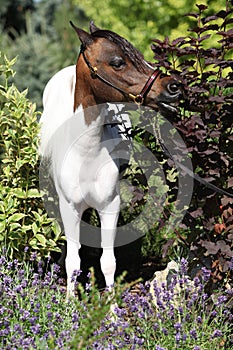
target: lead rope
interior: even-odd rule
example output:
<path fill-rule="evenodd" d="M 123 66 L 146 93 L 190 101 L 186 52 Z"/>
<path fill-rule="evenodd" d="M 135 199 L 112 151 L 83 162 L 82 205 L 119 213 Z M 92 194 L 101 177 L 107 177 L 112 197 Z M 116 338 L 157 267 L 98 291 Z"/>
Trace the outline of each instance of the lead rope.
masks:
<path fill-rule="evenodd" d="M 208 182 L 204 179 L 182 164 L 178 161 L 177 160 L 175 161 L 173 157 L 165 145 L 161 136 L 161 133 L 158 118 L 156 114 L 155 113 L 154 118 L 152 124 L 153 132 L 156 142 L 160 147 L 162 151 L 168 158 L 172 160 L 176 167 L 181 169 L 187 174 L 194 179 L 200 183 L 201 183 L 215 192 L 217 192 L 223 195 L 233 198 L 233 194 L 218 187 Z"/>

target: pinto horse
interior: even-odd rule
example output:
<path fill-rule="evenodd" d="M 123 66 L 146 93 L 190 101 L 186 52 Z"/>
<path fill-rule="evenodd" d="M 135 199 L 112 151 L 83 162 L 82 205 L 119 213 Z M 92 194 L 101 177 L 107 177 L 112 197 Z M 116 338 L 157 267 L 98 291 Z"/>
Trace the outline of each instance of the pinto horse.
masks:
<path fill-rule="evenodd" d="M 178 99 L 181 93 L 178 82 L 172 77 L 163 75 L 144 60 L 143 55 L 126 40 L 114 32 L 107 30 L 101 30 L 91 23 L 89 33 L 77 27 L 71 23 L 81 42 L 81 48 L 76 66 L 68 66 L 53 76 L 46 86 L 43 97 L 44 110 L 41 119 L 41 142 L 40 149 L 43 157 L 50 160 L 51 172 L 59 200 L 59 207 L 67 241 L 67 251 L 65 263 L 67 275 L 67 295 L 74 295 L 74 283 L 72 279 L 73 272 L 80 269 L 80 224 L 82 215 L 87 208 L 95 208 L 99 215 L 101 226 L 101 246 L 103 250 L 100 260 L 100 265 L 107 287 L 111 287 L 114 283 L 116 264 L 114 253 L 114 242 L 118 217 L 120 208 L 120 197 L 118 187 L 119 165 L 112 156 L 114 145 L 114 140 L 113 132 L 118 126 L 106 129 L 104 124 L 105 112 L 102 107 L 105 104 L 130 102 L 146 105 L 157 110 L 161 108 L 164 111 L 174 111 L 174 104 Z M 108 132 L 108 144 L 102 141 Z"/>

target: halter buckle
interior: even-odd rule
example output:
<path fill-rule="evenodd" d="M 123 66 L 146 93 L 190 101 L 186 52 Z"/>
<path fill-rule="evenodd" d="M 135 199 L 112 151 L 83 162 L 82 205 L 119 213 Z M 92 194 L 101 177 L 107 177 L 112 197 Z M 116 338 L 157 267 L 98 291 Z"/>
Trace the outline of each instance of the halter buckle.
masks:
<path fill-rule="evenodd" d="M 98 71 L 97 67 L 93 66 L 95 67 L 91 66 L 90 65 L 90 70 L 93 77 L 95 77 L 97 74 L 97 69 Z"/>
<path fill-rule="evenodd" d="M 138 105 L 142 105 L 144 101 L 144 99 L 140 94 L 136 95 L 134 95 L 131 93 L 129 93 L 129 97 L 133 100 L 134 103 Z"/>

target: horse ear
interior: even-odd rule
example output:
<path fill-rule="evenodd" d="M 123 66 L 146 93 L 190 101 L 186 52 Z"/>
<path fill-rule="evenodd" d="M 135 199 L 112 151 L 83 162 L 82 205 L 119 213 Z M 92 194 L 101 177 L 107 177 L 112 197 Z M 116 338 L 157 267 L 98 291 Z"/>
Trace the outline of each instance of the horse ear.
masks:
<path fill-rule="evenodd" d="M 93 21 L 91 21 L 90 24 L 90 32 L 93 33 L 100 30 L 100 28 L 99 28 L 95 25 Z"/>
<path fill-rule="evenodd" d="M 77 27 L 73 24 L 74 23 L 70 21 L 71 26 L 72 26 L 78 35 L 80 40 L 85 47 L 88 46 L 93 43 L 93 39 L 91 35 L 92 34 L 87 33 L 87 32 Z"/>

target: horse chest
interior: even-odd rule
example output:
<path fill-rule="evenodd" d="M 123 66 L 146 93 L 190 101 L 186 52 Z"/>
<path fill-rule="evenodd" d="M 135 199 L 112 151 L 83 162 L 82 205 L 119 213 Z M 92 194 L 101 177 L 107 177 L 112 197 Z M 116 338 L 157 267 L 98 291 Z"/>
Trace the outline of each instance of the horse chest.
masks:
<path fill-rule="evenodd" d="M 63 163 L 59 181 L 62 190 L 66 197 L 70 198 L 73 203 L 79 204 L 84 201 L 88 207 L 94 207 L 96 208 L 102 206 L 110 200 L 114 198 L 117 192 L 119 170 L 117 166 L 108 151 L 106 147 L 100 147 L 98 150 L 94 149 L 86 149 L 85 153 L 83 149 L 78 152 L 78 148 L 72 151 L 70 151 Z"/>

